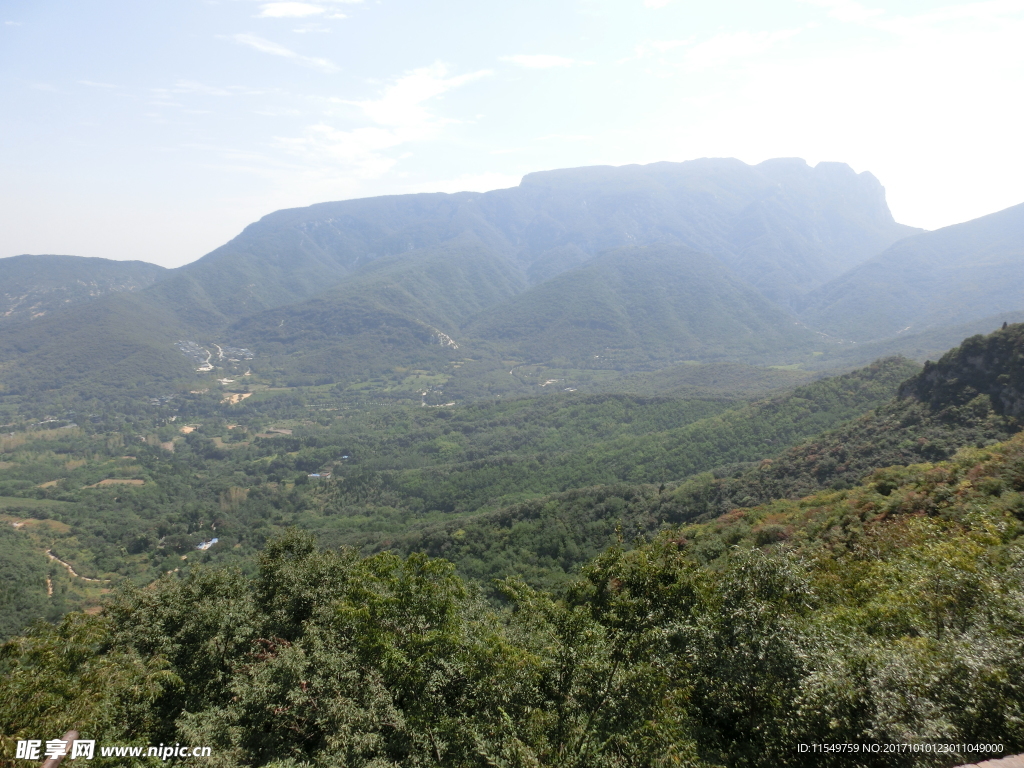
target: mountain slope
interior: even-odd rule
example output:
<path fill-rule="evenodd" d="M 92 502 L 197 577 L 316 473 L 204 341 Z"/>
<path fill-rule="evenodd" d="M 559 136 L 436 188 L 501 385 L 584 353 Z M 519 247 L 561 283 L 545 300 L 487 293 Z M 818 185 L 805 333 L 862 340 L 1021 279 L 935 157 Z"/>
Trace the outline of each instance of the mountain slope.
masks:
<path fill-rule="evenodd" d="M 241 314 L 306 298 L 375 259 L 438 246 L 470 232 L 492 251 L 514 257 L 535 281 L 547 278 L 609 248 L 669 241 L 718 256 L 736 273 L 782 304 L 852 267 L 915 230 L 895 223 L 886 205 L 882 186 L 868 173 L 856 174 L 845 164 L 821 163 L 813 169 L 800 159 L 771 160 L 752 167 L 734 159 L 705 159 L 679 163 L 569 169 L 528 174 L 517 188 L 478 193 L 404 195 L 335 202 L 276 212 L 264 217 L 227 244 L 182 269 L 206 286 L 216 304 L 231 305 Z"/>
<path fill-rule="evenodd" d="M 786 307 L 802 293 L 838 275 L 900 239 L 919 230 L 895 223 L 885 202 L 884 189 L 870 173 L 856 174 L 843 163 L 820 163 L 812 168 L 799 158 L 779 158 L 752 167 L 734 159 L 703 159 L 680 163 L 657 163 L 641 166 L 579 168 L 528 174 L 518 188 L 546 215 L 536 217 L 525 234 L 528 242 L 547 246 L 573 244 L 592 254 L 613 247 L 672 241 L 714 255 L 770 299 Z"/>
<path fill-rule="evenodd" d="M 180 325 L 173 314 L 144 301 L 140 294 L 124 292 L 112 295 L 65 312 L 44 317 L 18 328 L 0 329 L 0 393 L 35 396 L 41 391 L 64 389 L 85 397 L 101 395 L 110 388 L 152 396 L 151 387 L 157 384 L 165 387 L 175 378 L 193 376 L 193 365 L 172 346 L 180 337 Z"/>
<path fill-rule="evenodd" d="M 193 263 L 167 273 L 128 302 L 102 296 L 91 303 L 110 304 L 99 314 L 119 317 L 123 327 L 107 338 L 111 325 L 98 324 L 86 344 L 51 325 L 46 333 L 0 328 L 0 387 L 16 368 L 19 391 L 52 389 L 49 372 L 55 360 L 78 356 L 80 378 L 102 378 L 105 387 L 126 385 L 110 353 L 129 336 L 135 342 L 140 370 L 150 370 L 153 380 L 173 378 L 182 366 L 168 364 L 167 345 L 179 337 L 237 343 L 231 334 L 251 332 L 252 342 L 278 343 L 265 324 L 290 314 L 259 316 L 321 296 L 324 301 L 296 309 L 291 353 L 301 353 L 309 365 L 329 376 L 339 358 L 375 369 L 388 366 L 396 349 L 411 364 L 435 330 L 455 339 L 453 330 L 472 314 L 572 270 L 586 285 L 559 284 L 566 292 L 600 297 L 593 273 L 578 268 L 607 249 L 663 243 L 699 250 L 724 263 L 710 300 L 719 301 L 708 340 L 697 341 L 703 331 L 697 319 L 662 300 L 663 314 L 653 314 L 635 290 L 604 298 L 619 330 L 601 337 L 600 343 L 619 346 L 640 340 L 647 346 L 630 360 L 676 359 L 692 355 L 726 357 L 765 356 L 801 346 L 797 329 L 783 330 L 783 314 L 769 308 L 763 297 L 789 306 L 803 293 L 908 233 L 887 211 L 883 190 L 874 177 L 835 163 L 811 168 L 799 160 L 777 160 L 751 167 L 737 160 L 707 159 L 693 162 L 575 169 L 529 174 L 517 188 L 480 193 L 406 195 L 327 203 L 270 214 L 215 251 Z M 351 338 L 333 352 L 322 348 L 322 324 L 345 327 L 370 324 L 367 344 Z M 436 260 L 426 272 L 423 259 L 473 242 L 476 250 L 472 259 Z M 64 325 L 86 333 L 96 314 L 68 307 Z M 529 353 L 564 354 L 549 333 Z M 672 278 L 679 287 L 707 280 L 707 268 L 691 262 L 701 272 L 690 282 L 681 273 Z M 587 308 L 575 325 L 604 322 Z M 585 346 L 589 339 L 555 330 L 553 335 Z M 101 351 L 95 358 L 79 354 L 84 347 Z M 25 349 L 39 350 L 27 359 L 16 356 Z M 667 323 L 664 334 L 649 324 Z M 653 274 L 636 281 L 652 285 Z M 745 280 L 762 293 L 741 286 Z M 492 351 L 501 355 L 505 340 Z"/>
<path fill-rule="evenodd" d="M 1003 440 L 1021 430 L 1024 407 L 1024 324 L 1017 324 L 984 336 L 972 337 L 900 385 L 897 396 L 887 404 L 835 430 L 823 434 L 775 457 L 772 461 L 715 481 L 710 487 L 700 487 L 690 513 L 718 514 L 739 506 L 748 506 L 776 498 L 796 498 L 828 487 L 842 487 L 856 484 L 875 468 L 949 459 L 960 448 Z"/>
<path fill-rule="evenodd" d="M 476 238 L 470 235 L 440 246 L 418 250 L 400 257 L 386 257 L 372 263 L 324 294 L 308 301 L 261 313 L 240 321 L 234 328 L 254 342 L 294 341 L 298 339 L 322 339 L 358 333 L 363 326 L 361 308 L 374 307 L 381 313 L 436 327 L 454 335 L 465 320 L 483 310 L 502 303 L 526 288 L 526 279 L 516 264 L 491 252 Z"/>
<path fill-rule="evenodd" d="M 868 482 L 874 492 L 885 498 L 907 481 L 904 466 L 951 459 L 960 449 L 992 445 L 1020 433 L 1024 368 L 1024 327 L 1021 323 L 985 337 L 973 337 L 900 384 L 894 398 L 859 417 L 780 452 L 764 450 L 757 464 L 734 464 L 706 472 L 715 460 L 715 444 L 753 451 L 759 439 L 785 440 L 778 427 L 787 423 L 786 414 L 809 414 L 800 404 L 816 402 L 822 417 L 834 418 L 827 393 L 832 388 L 846 407 L 867 392 L 856 393 L 857 382 L 868 383 L 873 375 L 883 380 L 913 369 L 897 360 L 883 361 L 863 371 L 807 386 L 784 396 L 716 416 L 676 431 L 688 437 L 672 450 L 635 451 L 623 440 L 620 456 L 605 456 L 600 464 L 611 475 L 627 458 L 639 468 L 650 458 L 679 468 L 687 452 L 706 463 L 688 463 L 691 471 L 701 472 L 672 487 L 620 481 L 631 480 L 657 481 L 657 476 L 622 473 L 605 480 L 619 483 L 569 490 L 451 521 L 420 523 L 387 543 L 401 552 L 421 551 L 453 560 L 464 573 L 484 583 L 516 573 L 544 586 L 562 583 L 583 563 L 620 539 L 629 542 L 672 525 L 723 516 L 729 525 L 746 518 L 743 510 L 781 499 L 797 499 L 832 488 L 848 488 Z M 941 506 L 921 501 L 949 479 L 945 474 L 929 474 L 927 466 L 920 472 L 927 482 L 909 508 L 933 513 Z M 943 499 L 948 501 L 968 493 L 999 494 L 998 486 L 974 479 Z M 758 545 L 777 541 L 784 527 L 778 525 L 760 535 Z M 1021 485 L 1019 463 L 1004 480 Z M 1020 515 L 1019 497 L 1010 496 L 1003 501 Z M 718 422 L 718 429 L 708 431 L 702 448 L 701 434 L 710 422 Z M 888 508 L 906 511 L 895 496 Z M 720 455 L 718 461 L 733 462 L 739 457 Z M 746 528 L 738 538 L 759 534 Z M 1014 450 L 1018 455 L 1022 444 L 1017 436 Z M 802 509 L 816 506 L 801 502 Z"/>
<path fill-rule="evenodd" d="M 920 332 L 930 328 L 963 324 L 999 313 L 1024 310 L 1024 204 L 974 220 L 907 238 L 867 262 L 811 293 L 801 316 L 809 325 L 839 338 L 864 341 Z"/>
<path fill-rule="evenodd" d="M 683 358 L 717 358 L 771 356 L 807 349 L 814 337 L 731 273 L 714 258 L 674 245 L 620 248 L 594 259 L 578 269 L 566 272 L 473 319 L 465 328 L 466 335 L 499 343 L 533 361 L 563 359 L 582 366 L 600 358 L 613 365 L 676 361 Z"/>
<path fill-rule="evenodd" d="M 12 323 L 41 317 L 85 301 L 90 301 L 112 292 L 138 291 L 151 285 L 167 275 L 169 271 L 160 266 L 140 261 L 117 261 L 105 259 L 58 255 L 23 255 L 0 259 L 0 323 Z"/>
<path fill-rule="evenodd" d="M 274 357 L 279 365 L 294 373 L 339 379 L 369 377 L 399 365 L 421 367 L 442 366 L 462 356 L 460 326 L 469 316 L 502 303 L 526 287 L 526 278 L 517 264 L 492 252 L 474 235 L 466 235 L 455 241 L 393 257 L 384 257 L 369 264 L 323 295 L 300 303 L 263 312 L 235 323 L 229 335 Z"/>

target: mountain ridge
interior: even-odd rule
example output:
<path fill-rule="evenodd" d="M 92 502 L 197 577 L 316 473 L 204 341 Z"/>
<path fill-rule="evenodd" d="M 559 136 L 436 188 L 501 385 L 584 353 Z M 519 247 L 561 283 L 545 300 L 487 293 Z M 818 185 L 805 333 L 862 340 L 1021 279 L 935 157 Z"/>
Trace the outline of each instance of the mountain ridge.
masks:
<path fill-rule="evenodd" d="M 936 327 L 963 324 L 992 314 L 1024 310 L 1024 203 L 973 220 L 905 238 L 844 275 L 808 293 L 799 315 L 805 322 L 836 337 L 862 341 L 892 337 L 904 332 L 920 332 Z"/>

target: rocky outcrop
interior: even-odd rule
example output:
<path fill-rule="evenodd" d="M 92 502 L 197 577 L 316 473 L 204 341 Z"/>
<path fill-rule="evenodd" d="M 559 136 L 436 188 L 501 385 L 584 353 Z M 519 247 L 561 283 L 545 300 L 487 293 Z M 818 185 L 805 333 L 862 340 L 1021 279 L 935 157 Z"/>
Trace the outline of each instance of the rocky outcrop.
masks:
<path fill-rule="evenodd" d="M 988 396 L 992 410 L 1004 417 L 1019 419 L 1024 415 L 1024 324 L 1007 325 L 989 336 L 978 335 L 965 340 L 959 347 L 948 352 L 937 362 L 928 362 L 921 373 L 901 385 L 898 396 L 903 399 L 911 398 L 928 404 L 935 410 L 964 407 L 973 402 L 980 396 Z"/>

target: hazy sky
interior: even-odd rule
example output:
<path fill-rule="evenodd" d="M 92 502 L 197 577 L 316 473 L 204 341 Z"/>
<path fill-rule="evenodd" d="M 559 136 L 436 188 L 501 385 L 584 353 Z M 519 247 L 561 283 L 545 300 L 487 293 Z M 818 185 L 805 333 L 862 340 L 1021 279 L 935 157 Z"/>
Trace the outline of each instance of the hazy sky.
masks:
<path fill-rule="evenodd" d="M 934 229 L 1024 201 L 1024 0 L 947 4 L 922 0 L 863 5 L 853 0 L 563 0 L 469 1 L 392 0 L 271 2 L 255 0 L 0 0 L 0 254 L 59 253 L 149 260 L 171 266 L 191 261 L 236 235 L 246 224 L 276 209 L 353 197 L 424 191 L 484 190 L 515 185 L 526 172 L 550 168 L 730 156 L 752 163 L 780 155 L 845 162 L 880 178 L 898 221 Z"/>

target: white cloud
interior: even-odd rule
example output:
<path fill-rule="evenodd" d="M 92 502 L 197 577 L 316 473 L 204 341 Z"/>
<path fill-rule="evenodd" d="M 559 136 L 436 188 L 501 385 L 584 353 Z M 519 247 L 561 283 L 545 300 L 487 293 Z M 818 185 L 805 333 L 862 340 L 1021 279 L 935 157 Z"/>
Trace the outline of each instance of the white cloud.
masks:
<path fill-rule="evenodd" d="M 572 66 L 576 63 L 573 59 L 554 55 L 537 54 L 535 55 L 517 55 L 502 57 L 500 60 L 509 62 L 521 67 L 539 69 L 558 67 L 567 67 Z"/>
<path fill-rule="evenodd" d="M 262 18 L 287 18 L 306 17 L 314 15 L 323 14 L 326 9 L 321 6 L 303 2 L 273 2 L 262 5 L 259 15 Z"/>
<path fill-rule="evenodd" d="M 1018 16 L 1024 12 L 1024 0 L 987 0 L 989 1 L 947 6 L 924 13 L 911 16 L 889 18 L 877 21 L 876 26 L 887 31 L 899 34 L 916 34 L 949 22 L 993 22 L 998 24 L 1010 17 Z"/>
<path fill-rule="evenodd" d="M 590 141 L 594 139 L 594 137 L 590 135 L 576 134 L 550 134 L 537 137 L 536 141 L 560 141 L 577 142 Z"/>
<path fill-rule="evenodd" d="M 683 40 L 649 41 L 643 42 L 636 47 L 635 52 L 637 57 L 644 57 L 656 54 L 664 54 L 671 50 L 691 44 L 694 38 Z"/>
<path fill-rule="evenodd" d="M 346 18 L 346 14 L 331 10 L 338 5 L 360 3 L 364 0 L 315 0 L 308 2 L 301 0 L 273 0 L 269 2 L 265 0 L 260 0 L 260 11 L 257 18 L 303 18 L 323 15 L 327 18 L 340 19 Z"/>
<path fill-rule="evenodd" d="M 186 80 L 178 80 L 174 86 L 173 91 L 177 93 L 199 93 L 204 95 L 219 96 L 231 95 L 229 90 L 213 86 L 209 86 L 198 82 Z"/>
<path fill-rule="evenodd" d="M 407 128 L 413 126 L 422 127 L 437 121 L 425 108 L 424 102 L 447 91 L 491 74 L 489 69 L 454 77 L 447 77 L 447 67 L 439 62 L 431 66 L 414 70 L 386 88 L 381 98 L 375 101 L 351 102 L 357 106 L 361 107 L 366 115 L 379 124 Z"/>
<path fill-rule="evenodd" d="M 644 6 L 650 8 L 662 8 L 668 5 L 672 0 L 644 0 Z"/>
<path fill-rule="evenodd" d="M 863 23 L 876 16 L 883 14 L 884 10 L 867 8 L 854 0 L 800 0 L 803 2 L 829 9 L 830 16 L 844 22 Z"/>
<path fill-rule="evenodd" d="M 691 70 L 700 70 L 725 64 L 732 60 L 754 57 L 768 50 L 777 44 L 798 34 L 801 30 L 783 30 L 772 32 L 749 32 L 745 31 L 719 34 L 688 49 L 685 58 L 686 67 Z"/>
<path fill-rule="evenodd" d="M 262 52 L 295 60 L 307 65 L 329 72 L 336 72 L 339 68 L 327 59 L 301 55 L 281 45 L 257 36 L 248 34 L 237 34 L 232 36 L 232 39 L 241 44 L 246 45 Z"/>
<path fill-rule="evenodd" d="M 291 31 L 296 34 L 325 33 L 329 33 L 332 31 L 330 27 L 322 24 L 310 24 L 308 23 L 301 27 L 294 27 Z M 336 14 L 326 18 L 346 18 L 344 14 Z"/>
<path fill-rule="evenodd" d="M 437 117 L 427 107 L 425 103 L 448 91 L 491 74 L 488 70 L 450 77 L 446 66 L 438 62 L 431 66 L 413 70 L 386 87 L 377 100 L 341 102 L 358 108 L 364 118 L 373 124 L 343 131 L 325 123 L 310 126 L 301 138 L 279 138 L 280 143 L 294 153 L 319 162 L 328 161 L 347 167 L 351 172 L 363 178 L 376 178 L 390 170 L 397 161 L 386 152 L 400 146 L 432 138 L 444 125 L 456 121 Z"/>

